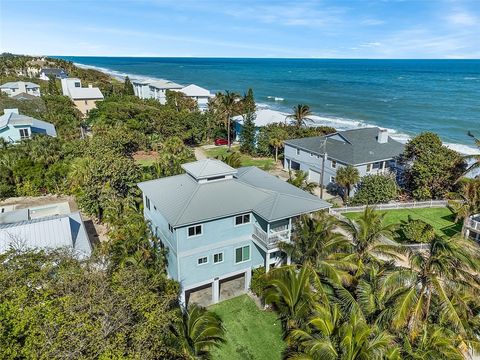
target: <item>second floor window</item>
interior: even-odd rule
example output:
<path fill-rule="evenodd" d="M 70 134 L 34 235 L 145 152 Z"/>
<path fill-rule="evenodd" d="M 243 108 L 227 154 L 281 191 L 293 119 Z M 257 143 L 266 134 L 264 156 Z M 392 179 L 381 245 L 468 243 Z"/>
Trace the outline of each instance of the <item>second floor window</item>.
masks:
<path fill-rule="evenodd" d="M 331 166 L 332 168 L 336 168 L 337 166 L 337 162 L 335 160 L 331 160 Z"/>
<path fill-rule="evenodd" d="M 245 262 L 249 260 L 250 260 L 250 247 L 251 246 L 248 245 L 238 248 L 235 249 L 235 263 L 238 263 Z"/>
<path fill-rule="evenodd" d="M 25 139 L 29 138 L 29 133 L 28 129 L 21 129 L 19 130 L 20 136 L 21 139 Z"/>
<path fill-rule="evenodd" d="M 215 263 L 219 263 L 223 262 L 223 252 L 219 252 L 221 253 L 217 253 L 213 255 L 213 262 Z"/>
<path fill-rule="evenodd" d="M 206 257 L 201 257 L 197 259 L 197 264 L 200 265 L 207 264 L 208 262 L 208 257 L 204 256 Z"/>
<path fill-rule="evenodd" d="M 243 214 L 245 215 L 240 215 L 235 217 L 235 224 L 236 226 L 239 225 L 250 223 L 250 214 Z"/>
<path fill-rule="evenodd" d="M 188 228 L 188 237 L 198 236 L 202 234 L 202 225 L 196 225 Z"/>

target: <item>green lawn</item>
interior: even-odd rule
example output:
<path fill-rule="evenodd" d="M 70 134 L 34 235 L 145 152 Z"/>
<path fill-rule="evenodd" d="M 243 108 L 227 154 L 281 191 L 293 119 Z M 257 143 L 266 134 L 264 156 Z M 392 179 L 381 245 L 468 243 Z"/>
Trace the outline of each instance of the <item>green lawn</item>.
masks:
<path fill-rule="evenodd" d="M 461 224 L 455 222 L 455 214 L 448 208 L 420 208 L 416 209 L 410 209 L 390 210 L 380 211 L 386 213 L 385 220 L 386 224 L 398 224 L 402 221 L 407 221 L 409 215 L 414 219 L 420 219 L 430 224 L 436 231 L 440 235 L 453 236 L 461 231 Z M 345 216 L 353 220 L 359 217 L 361 213 L 357 212 L 353 212 L 351 213 L 344 213 Z"/>
<path fill-rule="evenodd" d="M 248 155 L 242 154 L 241 159 L 242 166 L 256 166 L 264 170 L 268 170 L 273 168 L 275 164 L 274 159 L 266 157 L 259 158 L 255 158 Z M 217 147 L 208 149 L 203 149 L 208 157 L 213 158 L 227 154 L 228 148 L 225 146 L 221 146 Z M 238 151 L 238 146 L 232 146 L 232 151 Z"/>
<path fill-rule="evenodd" d="M 251 360 L 255 359 L 264 360 L 277 360 L 281 359 L 281 354 L 284 348 L 284 343 L 281 337 L 281 323 L 277 318 L 275 313 L 267 311 L 261 311 L 247 294 L 237 297 L 212 306 L 208 309 L 215 312 L 222 318 L 226 331 L 226 343 L 221 345 L 221 347 L 212 351 L 212 358 L 215 360 L 222 360 L 226 359 L 231 360 Z"/>
<path fill-rule="evenodd" d="M 154 164 L 155 160 L 154 158 L 148 159 L 139 159 L 135 160 L 135 163 L 140 166 L 147 167 L 145 166 L 150 166 Z"/>

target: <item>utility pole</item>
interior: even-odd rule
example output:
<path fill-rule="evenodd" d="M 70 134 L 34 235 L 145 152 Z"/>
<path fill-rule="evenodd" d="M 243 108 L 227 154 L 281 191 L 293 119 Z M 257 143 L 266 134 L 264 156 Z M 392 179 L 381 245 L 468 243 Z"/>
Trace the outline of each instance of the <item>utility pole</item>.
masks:
<path fill-rule="evenodd" d="M 320 181 L 320 199 L 323 199 L 323 190 L 324 178 L 325 166 L 325 162 L 327 158 L 326 145 L 327 139 L 326 136 L 323 142 L 323 146 L 322 163 Z"/>

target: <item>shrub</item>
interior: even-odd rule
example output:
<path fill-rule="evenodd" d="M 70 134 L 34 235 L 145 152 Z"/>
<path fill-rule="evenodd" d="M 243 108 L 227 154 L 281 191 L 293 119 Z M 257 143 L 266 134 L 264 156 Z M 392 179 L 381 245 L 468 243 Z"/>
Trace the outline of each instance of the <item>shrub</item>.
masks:
<path fill-rule="evenodd" d="M 400 234 L 405 241 L 411 243 L 426 243 L 431 241 L 435 236 L 435 231 L 433 227 L 429 224 L 419 219 L 412 219 L 411 216 L 408 216 L 408 220 L 404 221 L 400 229 Z"/>
<path fill-rule="evenodd" d="M 253 293 L 257 296 L 261 298 L 263 298 L 264 290 L 266 286 L 267 282 L 264 275 L 265 275 L 265 269 L 263 266 L 252 270 L 252 276 L 250 288 Z"/>
<path fill-rule="evenodd" d="M 352 204 L 357 205 L 366 205 L 371 204 L 386 203 L 396 198 L 398 193 L 398 186 L 393 175 L 388 175 L 378 174 L 376 175 L 369 175 L 362 177 L 357 192 L 352 200 Z"/>

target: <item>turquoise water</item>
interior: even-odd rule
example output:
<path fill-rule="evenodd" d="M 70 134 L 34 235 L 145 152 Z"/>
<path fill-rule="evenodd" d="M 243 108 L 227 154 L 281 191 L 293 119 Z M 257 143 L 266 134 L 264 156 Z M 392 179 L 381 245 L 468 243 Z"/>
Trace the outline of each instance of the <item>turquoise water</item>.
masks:
<path fill-rule="evenodd" d="M 365 125 L 376 125 L 393 130 L 399 137 L 416 134 L 423 131 L 435 131 L 448 143 L 456 144 L 457 148 L 473 147 L 472 140 L 466 134 L 469 130 L 480 135 L 480 60 L 355 60 L 325 59 L 229 59 L 207 58 L 157 58 L 61 57 L 73 62 L 105 69 L 118 75 L 128 74 L 133 77 L 165 78 L 185 85 L 195 83 L 213 91 L 231 90 L 243 93 L 249 87 L 253 88 L 257 102 L 275 109 L 289 112 L 294 105 L 300 103 L 308 104 L 318 117 L 316 121 L 342 129 Z"/>

